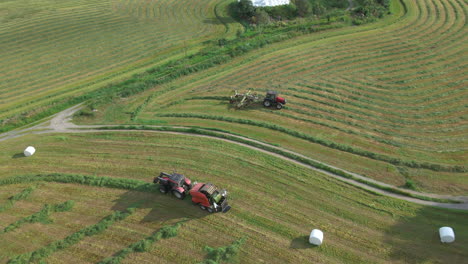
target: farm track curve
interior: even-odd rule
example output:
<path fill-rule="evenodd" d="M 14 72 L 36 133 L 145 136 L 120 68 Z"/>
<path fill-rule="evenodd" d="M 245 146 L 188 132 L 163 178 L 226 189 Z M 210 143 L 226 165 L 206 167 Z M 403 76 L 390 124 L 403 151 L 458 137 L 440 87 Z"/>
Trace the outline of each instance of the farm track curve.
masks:
<path fill-rule="evenodd" d="M 243 143 L 228 139 L 214 136 L 189 133 L 185 132 L 165 131 L 138 130 L 132 129 L 101 129 L 104 125 L 78 125 L 71 123 L 72 115 L 82 108 L 81 104 L 67 109 L 55 115 L 50 120 L 27 128 L 15 130 L 0 134 L 0 142 L 30 134 L 63 133 L 85 133 L 108 132 L 136 132 L 141 131 L 148 132 L 200 137 L 214 139 L 239 145 L 282 159 L 313 170 L 368 191 L 418 204 L 444 208 L 463 210 L 468 210 L 468 196 L 463 196 L 441 195 L 414 191 L 402 189 L 395 186 L 371 179 L 364 176 L 341 169 L 313 159 L 293 151 L 282 149 L 283 151 L 324 165 L 331 168 L 343 171 L 355 177 L 381 186 L 399 190 L 416 195 L 439 199 L 447 199 L 459 202 L 457 203 L 446 203 L 422 200 L 374 187 L 356 180 L 345 178 L 339 175 L 323 170 L 274 152 Z M 224 132 L 217 132 L 219 134 L 237 138 L 257 144 L 263 145 L 272 148 L 278 147 L 252 139 Z M 181 126 L 173 126 L 173 128 L 190 128 Z M 116 125 L 105 125 L 107 127 L 118 126 Z M 160 127 L 158 126 L 149 126 L 152 127 Z"/>

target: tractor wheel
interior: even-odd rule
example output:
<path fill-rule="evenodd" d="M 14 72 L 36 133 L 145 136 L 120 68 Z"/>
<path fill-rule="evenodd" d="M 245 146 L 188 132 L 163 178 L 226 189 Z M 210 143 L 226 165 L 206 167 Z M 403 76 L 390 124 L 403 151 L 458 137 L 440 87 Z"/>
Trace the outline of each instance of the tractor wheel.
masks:
<path fill-rule="evenodd" d="M 214 211 L 212 207 L 208 207 L 207 210 L 209 213 L 213 213 Z"/>
<path fill-rule="evenodd" d="M 176 198 L 181 199 L 181 200 L 185 198 L 185 194 L 180 192 L 176 190 L 173 190 L 172 192 Z"/>
<path fill-rule="evenodd" d="M 271 106 L 271 102 L 268 100 L 264 100 L 263 105 L 266 107 L 270 107 Z"/>
<path fill-rule="evenodd" d="M 276 107 L 278 110 L 283 108 L 283 105 L 280 103 L 279 102 L 276 106 Z"/>
<path fill-rule="evenodd" d="M 205 206 L 201 205 L 199 206 L 201 210 L 206 210 L 207 208 Z"/>
<path fill-rule="evenodd" d="M 166 186 L 164 185 L 160 185 L 159 190 L 161 193 L 166 194 L 168 191 Z"/>

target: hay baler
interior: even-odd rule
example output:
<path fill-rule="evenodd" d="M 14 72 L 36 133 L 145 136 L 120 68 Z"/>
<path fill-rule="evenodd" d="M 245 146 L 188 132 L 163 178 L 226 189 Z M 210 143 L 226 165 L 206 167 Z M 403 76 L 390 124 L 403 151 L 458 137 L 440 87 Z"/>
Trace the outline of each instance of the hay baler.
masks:
<path fill-rule="evenodd" d="M 193 204 L 199 206 L 202 210 L 206 210 L 210 213 L 217 212 L 221 212 L 225 213 L 232 208 L 228 205 L 227 196 L 227 190 L 220 190 L 214 185 L 210 183 L 198 183 L 196 182 L 192 184 L 191 180 L 183 175 L 175 173 L 169 174 L 161 172 L 159 176 L 154 178 L 153 182 L 159 185 L 160 192 L 165 194 L 172 191 L 172 194 L 179 199 L 184 199 L 187 194 L 191 195 Z"/>

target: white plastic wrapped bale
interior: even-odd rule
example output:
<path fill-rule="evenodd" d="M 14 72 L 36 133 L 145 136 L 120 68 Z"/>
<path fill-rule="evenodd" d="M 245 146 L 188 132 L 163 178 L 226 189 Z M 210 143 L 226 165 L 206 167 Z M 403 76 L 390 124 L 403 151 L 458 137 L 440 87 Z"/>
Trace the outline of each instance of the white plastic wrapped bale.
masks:
<path fill-rule="evenodd" d="M 34 147 L 30 146 L 28 146 L 24 151 L 24 155 L 27 157 L 32 156 L 35 152 L 36 151 Z"/>
<path fill-rule="evenodd" d="M 321 230 L 317 229 L 313 229 L 310 235 L 309 239 L 309 243 L 318 246 L 322 244 L 323 240 L 323 232 Z"/>
<path fill-rule="evenodd" d="M 440 237 L 442 243 L 450 243 L 454 242 L 455 238 L 455 235 L 453 229 L 450 227 L 442 227 L 439 229 L 439 233 Z"/>

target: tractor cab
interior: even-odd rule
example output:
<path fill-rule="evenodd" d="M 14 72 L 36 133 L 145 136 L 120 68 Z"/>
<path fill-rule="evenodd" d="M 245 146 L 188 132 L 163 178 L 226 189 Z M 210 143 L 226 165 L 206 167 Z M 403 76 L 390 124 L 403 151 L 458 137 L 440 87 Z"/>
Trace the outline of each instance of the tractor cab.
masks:
<path fill-rule="evenodd" d="M 286 102 L 287 101 L 283 98 L 278 96 L 278 93 L 275 91 L 269 90 L 269 92 L 268 90 L 264 99 L 263 104 L 266 107 L 274 106 L 278 109 L 281 109 Z"/>
<path fill-rule="evenodd" d="M 278 94 L 276 91 L 269 90 L 271 91 L 267 91 L 267 93 L 265 97 L 265 100 L 274 101 L 276 101 L 276 98 Z"/>
<path fill-rule="evenodd" d="M 159 183 L 159 189 L 161 193 L 165 193 L 172 192 L 177 198 L 181 199 L 185 198 L 186 193 L 191 189 L 192 185 L 191 180 L 187 178 L 183 175 L 177 173 L 169 174 L 161 172 L 159 176 L 154 178 L 153 183 Z"/>

